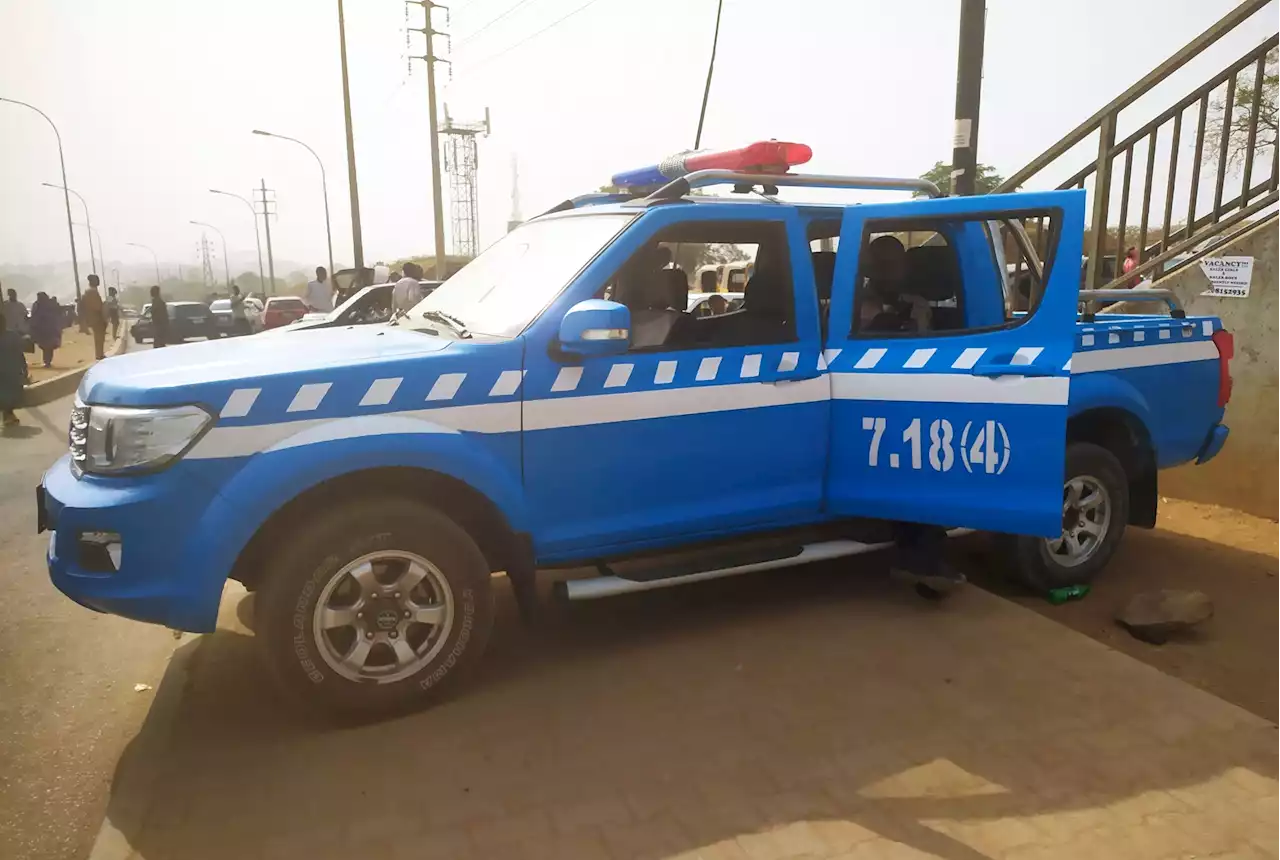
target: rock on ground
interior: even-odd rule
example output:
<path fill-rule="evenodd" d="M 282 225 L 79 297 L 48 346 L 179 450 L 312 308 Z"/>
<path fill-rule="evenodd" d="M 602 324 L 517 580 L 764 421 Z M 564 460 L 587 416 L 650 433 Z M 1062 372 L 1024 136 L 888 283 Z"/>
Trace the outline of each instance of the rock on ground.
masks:
<path fill-rule="evenodd" d="M 1190 591 L 1164 589 L 1140 593 L 1132 597 L 1116 615 L 1116 621 L 1138 639 L 1155 644 L 1162 644 L 1172 636 L 1182 633 L 1213 616 L 1213 604 L 1207 595 L 1199 591 Z"/>

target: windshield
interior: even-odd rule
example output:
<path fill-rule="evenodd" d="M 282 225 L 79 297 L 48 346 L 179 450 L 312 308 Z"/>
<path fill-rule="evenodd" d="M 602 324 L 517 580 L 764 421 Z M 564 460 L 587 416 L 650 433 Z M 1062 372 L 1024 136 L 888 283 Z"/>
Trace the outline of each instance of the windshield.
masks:
<path fill-rule="evenodd" d="M 491 246 L 410 310 L 403 324 L 420 329 L 434 327 L 432 322 L 424 319 L 424 312 L 439 311 L 458 319 L 469 331 L 506 337 L 518 335 L 568 284 L 635 216 L 613 213 L 556 218 L 524 224 Z"/>

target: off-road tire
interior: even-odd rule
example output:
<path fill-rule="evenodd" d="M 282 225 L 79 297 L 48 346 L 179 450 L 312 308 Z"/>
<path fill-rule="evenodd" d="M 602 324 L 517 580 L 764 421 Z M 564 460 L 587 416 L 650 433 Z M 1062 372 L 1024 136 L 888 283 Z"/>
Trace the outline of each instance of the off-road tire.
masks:
<path fill-rule="evenodd" d="M 471 536 L 442 512 L 417 500 L 399 498 L 373 500 L 362 498 L 326 511 L 307 528 L 284 539 L 256 594 L 256 636 L 265 664 L 280 688 L 303 708 L 345 721 L 375 720 L 423 707 L 439 698 L 464 678 L 483 654 L 493 622 L 494 610 L 489 567 Z M 439 653 L 411 676 L 383 683 L 351 680 L 337 673 L 321 655 L 312 622 L 317 603 L 327 583 L 353 561 L 378 550 L 414 553 L 437 567 L 451 590 L 454 609 L 453 621 Z"/>
<path fill-rule="evenodd" d="M 1009 539 L 1008 549 L 1015 574 L 1020 581 L 1039 594 L 1059 588 L 1090 583 L 1108 563 L 1119 545 L 1129 518 L 1129 486 L 1125 470 L 1116 456 L 1108 450 L 1092 443 L 1076 442 L 1067 446 L 1064 488 L 1074 479 L 1085 476 L 1096 478 L 1106 490 L 1110 508 L 1106 533 L 1092 552 L 1085 560 L 1073 566 L 1064 566 L 1050 550 L 1048 540 L 1040 537 L 1016 536 Z"/>

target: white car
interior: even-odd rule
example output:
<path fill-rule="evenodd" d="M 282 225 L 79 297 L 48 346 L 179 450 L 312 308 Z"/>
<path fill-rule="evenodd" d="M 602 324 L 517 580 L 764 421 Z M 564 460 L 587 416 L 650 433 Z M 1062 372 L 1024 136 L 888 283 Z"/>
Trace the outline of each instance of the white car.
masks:
<path fill-rule="evenodd" d="M 217 331 L 219 337 L 231 336 L 233 327 L 233 320 L 230 299 L 217 299 L 209 305 L 214 319 Z M 245 297 L 244 302 L 245 315 L 249 325 L 249 333 L 256 333 L 263 330 L 262 312 L 264 308 L 258 299 L 251 297 Z"/>
<path fill-rule="evenodd" d="M 696 317 L 703 317 L 735 311 L 741 308 L 744 296 L 743 292 L 723 292 L 703 293 L 688 293 L 686 313 Z M 723 304 L 717 308 L 716 296 L 723 300 Z"/>

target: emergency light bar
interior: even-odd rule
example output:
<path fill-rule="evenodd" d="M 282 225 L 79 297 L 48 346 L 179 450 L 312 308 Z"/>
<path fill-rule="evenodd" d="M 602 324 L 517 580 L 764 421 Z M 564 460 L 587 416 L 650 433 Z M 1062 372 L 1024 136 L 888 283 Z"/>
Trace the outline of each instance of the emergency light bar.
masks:
<path fill-rule="evenodd" d="M 784 175 L 790 167 L 808 162 L 812 156 L 812 148 L 803 144 L 771 140 L 753 143 L 745 147 L 731 150 L 687 152 L 670 157 L 655 165 L 616 174 L 611 179 L 615 187 L 634 189 L 656 187 L 696 171 L 707 170 L 723 170 L 747 173 Z"/>

